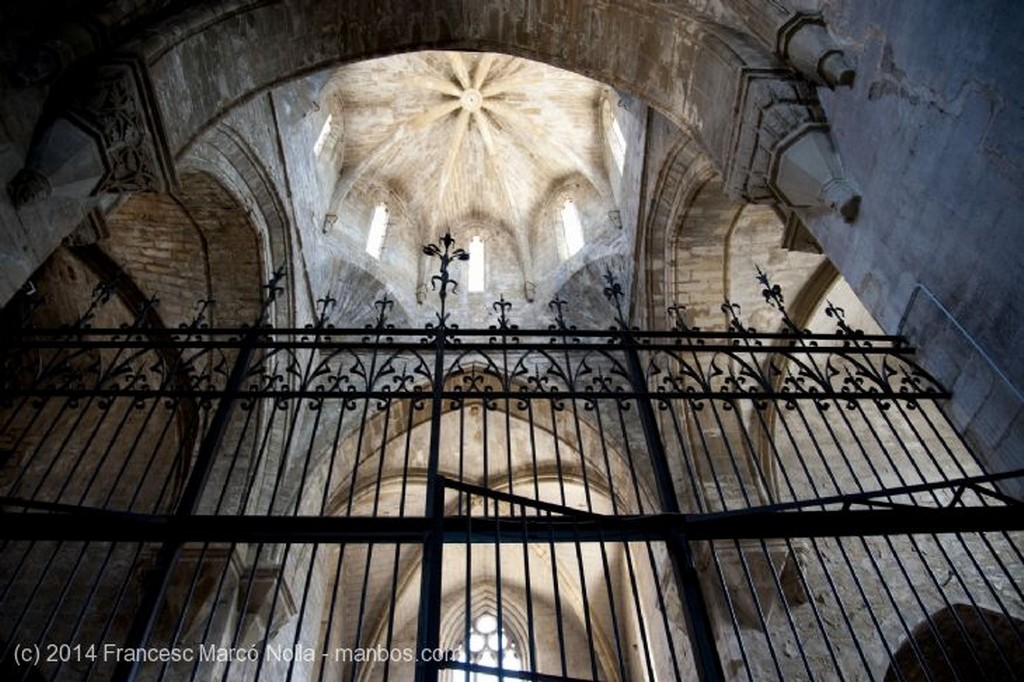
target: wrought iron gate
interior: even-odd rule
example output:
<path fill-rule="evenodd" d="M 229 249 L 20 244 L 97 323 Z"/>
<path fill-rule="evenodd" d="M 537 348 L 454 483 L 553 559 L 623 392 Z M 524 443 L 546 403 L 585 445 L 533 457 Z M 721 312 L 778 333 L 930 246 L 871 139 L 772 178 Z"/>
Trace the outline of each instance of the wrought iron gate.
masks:
<path fill-rule="evenodd" d="M 757 333 L 744 327 L 732 305 L 733 328 L 721 334 L 685 328 L 679 309 L 672 331 L 640 333 L 624 320 L 622 292 L 610 273 L 605 291 L 616 327 L 609 330 L 576 330 L 566 301 L 551 302 L 552 324 L 546 329 L 519 329 L 508 302 L 498 300 L 491 329 L 459 330 L 446 306 L 451 264 L 462 256 L 447 237 L 429 251 L 440 259 L 437 318 L 424 329 L 395 329 L 388 323 L 392 301 L 378 300 L 376 323 L 362 330 L 328 326 L 328 299 L 316 324 L 300 329 L 271 328 L 264 318 L 248 329 L 207 329 L 203 305 L 192 323 L 174 330 L 151 325 L 144 311 L 126 328 L 93 327 L 114 290 L 98 288 L 90 311 L 68 328 L 9 327 L 3 335 L 2 490 L 3 553 L 0 557 L 0 678 L 12 679 L 674 680 L 1006 678 L 1019 674 L 1024 639 L 1020 504 L 1000 491 L 999 483 L 1022 473 L 984 474 L 938 407 L 947 394 L 911 361 L 911 350 L 898 338 L 859 334 L 834 307 L 836 334 Z M 786 317 L 781 293 L 763 277 L 765 299 Z M 268 311 L 280 288 L 276 277 L 265 295 Z"/>

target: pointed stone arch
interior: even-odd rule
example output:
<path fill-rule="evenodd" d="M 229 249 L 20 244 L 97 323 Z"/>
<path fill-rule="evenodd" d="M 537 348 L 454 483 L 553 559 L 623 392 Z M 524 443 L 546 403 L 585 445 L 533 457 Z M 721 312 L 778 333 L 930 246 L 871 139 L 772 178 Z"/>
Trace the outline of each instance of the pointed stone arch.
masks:
<path fill-rule="evenodd" d="M 293 244 L 293 232 L 289 227 L 291 220 L 286 205 L 279 195 L 267 169 L 244 137 L 226 124 L 221 124 L 204 137 L 179 163 L 183 175 L 197 177 L 204 176 L 217 183 L 234 199 L 236 217 L 251 223 L 255 238 L 255 248 L 258 255 L 259 285 L 268 280 L 275 269 L 284 266 L 295 285 L 287 288 L 288 294 L 279 298 L 275 305 L 273 320 L 280 326 L 287 326 L 297 321 L 298 298 L 305 293 L 308 301 L 303 304 L 312 307 L 308 277 Z"/>
<path fill-rule="evenodd" d="M 676 226 L 699 191 L 715 174 L 714 168 L 703 151 L 693 138 L 681 135 L 672 146 L 657 175 L 657 181 L 647 218 L 637 239 L 639 246 L 638 293 L 641 297 L 637 307 L 641 320 L 652 328 L 665 328 L 665 312 L 668 306 L 674 303 L 672 285 L 675 258 L 673 253 Z"/>

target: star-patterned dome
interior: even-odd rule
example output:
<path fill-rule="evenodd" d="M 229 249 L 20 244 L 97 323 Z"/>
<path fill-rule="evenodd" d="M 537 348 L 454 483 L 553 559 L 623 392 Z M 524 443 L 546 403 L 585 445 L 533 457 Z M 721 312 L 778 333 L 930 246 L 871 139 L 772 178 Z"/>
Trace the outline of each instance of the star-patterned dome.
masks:
<path fill-rule="evenodd" d="M 334 197 L 342 199 L 363 182 L 388 186 L 403 198 L 409 213 L 421 217 L 423 229 L 433 236 L 469 218 L 490 222 L 515 232 L 537 220 L 536 210 L 558 183 L 569 177 L 580 177 L 601 195 L 610 195 L 599 105 L 609 90 L 595 81 L 538 63 L 491 53 L 425 52 L 358 63 L 339 70 L 333 80 L 344 109 L 344 160 Z"/>

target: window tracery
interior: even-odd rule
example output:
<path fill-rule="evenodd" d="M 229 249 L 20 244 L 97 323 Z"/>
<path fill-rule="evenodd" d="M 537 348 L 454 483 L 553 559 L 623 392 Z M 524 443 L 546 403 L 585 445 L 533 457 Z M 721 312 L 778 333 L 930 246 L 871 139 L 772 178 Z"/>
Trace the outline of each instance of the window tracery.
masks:
<path fill-rule="evenodd" d="M 467 641 L 457 649 L 457 661 L 488 667 L 499 668 L 499 663 L 504 671 L 519 671 L 523 669 L 523 662 L 520 656 L 518 642 L 508 635 L 504 628 L 500 628 L 497 617 L 490 612 L 477 616 L 470 625 Z M 497 675 L 479 672 L 466 672 L 457 670 L 452 677 L 452 682 L 491 682 L 500 679 Z M 468 646 L 468 657 L 466 650 Z"/>

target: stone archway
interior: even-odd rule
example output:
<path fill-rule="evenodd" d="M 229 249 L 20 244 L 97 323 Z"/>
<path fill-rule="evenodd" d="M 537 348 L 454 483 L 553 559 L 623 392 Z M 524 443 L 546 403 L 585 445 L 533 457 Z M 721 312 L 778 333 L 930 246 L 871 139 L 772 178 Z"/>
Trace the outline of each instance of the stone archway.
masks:
<path fill-rule="evenodd" d="M 183 11 L 122 46 L 119 57 L 97 68 L 92 77 L 53 97 L 70 102 L 44 123 L 24 167 L 9 187 L 16 208 L 57 196 L 87 201 L 94 195 L 174 188 L 178 183 L 176 163 L 230 111 L 271 87 L 344 63 L 395 53 L 437 48 L 496 51 L 532 59 L 597 79 L 644 100 L 697 139 L 723 174 L 725 189 L 754 201 L 830 205 L 850 216 L 849 207 L 860 199 L 842 175 L 813 86 L 749 36 L 692 12 L 638 2 L 608 4 L 570 0 L 540 4 L 446 2 L 389 12 L 356 1 L 324 6 L 310 0 L 294 0 L 280 4 L 234 4 Z M 219 64 L 217 78 L 210 78 L 209 64 Z"/>
<path fill-rule="evenodd" d="M 987 676 L 1002 674 L 1004 661 L 1018 671 L 1024 663 L 1024 656 L 1019 645 L 1024 624 L 1017 618 L 979 606 L 957 603 L 932 613 L 914 628 L 911 634 L 895 652 L 884 678 L 886 682 L 901 679 L 911 682 L 930 679 L 983 679 Z"/>

